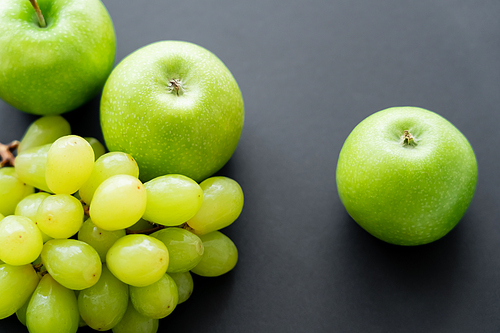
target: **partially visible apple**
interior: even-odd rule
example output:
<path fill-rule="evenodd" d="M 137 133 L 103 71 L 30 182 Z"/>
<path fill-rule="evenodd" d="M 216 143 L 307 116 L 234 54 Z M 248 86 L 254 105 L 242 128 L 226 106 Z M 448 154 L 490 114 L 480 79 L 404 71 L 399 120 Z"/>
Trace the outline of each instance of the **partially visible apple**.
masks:
<path fill-rule="evenodd" d="M 183 174 L 199 182 L 215 173 L 229 160 L 237 146 L 241 134 L 244 121 L 244 107 L 242 95 L 234 78 L 222 61 L 206 49 L 191 43 L 178 41 L 164 41 L 148 45 L 136 51 L 124 59 L 112 72 L 104 88 L 101 103 L 101 125 L 106 145 L 110 151 L 121 151 L 131 154 L 136 160 L 139 166 L 141 180 L 146 181 L 159 176 L 169 174 Z"/>
<path fill-rule="evenodd" d="M 96 95 L 102 88 L 114 64 L 116 45 L 116 37 L 111 19 L 106 9 L 100 0 L 39 0 L 38 4 L 46 26 L 43 27 L 30 1 L 24 0 L 0 0 L 0 98 L 20 110 L 37 115 L 48 115 L 59 114 L 75 109 Z"/>
<path fill-rule="evenodd" d="M 464 214 L 472 200 L 477 180 L 477 163 L 473 150 L 464 135 L 444 118 L 430 111 L 415 107 L 394 107 L 375 113 L 358 124 L 345 141 L 339 157 L 336 174 L 337 185 L 340 198 L 350 216 L 363 228 L 376 237 L 387 242 L 400 245 L 418 245 L 432 242 L 442 237 L 455 227 Z"/>

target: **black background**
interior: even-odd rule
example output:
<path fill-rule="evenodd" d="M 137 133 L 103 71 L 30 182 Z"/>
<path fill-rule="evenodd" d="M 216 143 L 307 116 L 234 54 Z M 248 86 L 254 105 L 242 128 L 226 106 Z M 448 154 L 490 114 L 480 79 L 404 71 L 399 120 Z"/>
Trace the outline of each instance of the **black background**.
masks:
<path fill-rule="evenodd" d="M 239 146 L 230 162 L 219 172 L 238 181 L 245 192 L 245 207 L 239 219 L 224 231 L 238 245 L 240 260 L 233 272 L 218 278 L 195 278 L 194 294 L 168 317 L 160 321 L 160 332 L 500 332 L 500 246 L 499 191 L 500 51 L 500 2 L 496 0 L 302 0 L 254 0 L 250 1 L 214 0 L 152 1 L 104 0 L 115 25 L 118 43 L 117 62 L 133 51 L 152 42 L 171 39 L 194 42 L 210 50 L 223 60 L 238 81 L 245 100 L 246 122 Z M 388 107 L 402 105 L 420 106 L 441 114 L 463 132 L 474 148 L 479 166 L 479 181 L 472 205 L 458 226 L 441 240 L 425 246 L 403 247 L 389 245 L 367 234 L 346 213 L 338 197 L 335 180 L 336 162 L 343 142 L 355 125 L 372 113 Z M 99 124 L 99 96 L 90 103 L 65 115 L 76 134 L 102 139 Z M 5 142 L 20 138 L 27 127 L 36 117 L 20 112 L 0 101 L 0 141 Z M 0 332 L 25 332 L 14 316 L 0 322 Z"/>

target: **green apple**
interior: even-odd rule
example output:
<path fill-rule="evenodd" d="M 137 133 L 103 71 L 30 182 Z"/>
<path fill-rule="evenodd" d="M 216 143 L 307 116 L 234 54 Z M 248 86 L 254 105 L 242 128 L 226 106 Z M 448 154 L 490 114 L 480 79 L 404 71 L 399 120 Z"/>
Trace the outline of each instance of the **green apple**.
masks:
<path fill-rule="evenodd" d="M 39 0 L 38 4 L 46 25 L 40 21 L 33 6 L 26 0 L 0 0 L 0 98 L 20 110 L 37 115 L 50 115 L 59 114 L 75 109 L 86 102 L 100 92 L 114 64 L 116 45 L 116 38 L 111 18 L 100 0 Z"/>
<path fill-rule="evenodd" d="M 199 182 L 216 172 L 229 160 L 237 146 L 244 122 L 244 107 L 242 95 L 236 81 L 225 65 L 214 54 L 203 48 L 192 43 L 177 41 L 163 41 L 148 45 L 136 51 L 127 57 L 113 70 L 104 87 L 101 103 L 101 125 L 106 145 L 110 151 L 120 151 L 128 153 L 135 158 L 139 166 L 141 180 L 146 181 L 156 177 L 168 174 L 183 174 Z"/>
<path fill-rule="evenodd" d="M 398 245 L 418 245 L 432 242 L 446 235 L 461 219 L 472 200 L 477 180 L 477 163 L 473 150 L 464 135 L 444 118 L 430 111 L 415 107 L 394 107 L 375 113 L 358 124 L 348 137 L 341 150 L 336 171 L 336 177 L 339 196 L 350 216 L 364 229 L 381 240 Z"/>

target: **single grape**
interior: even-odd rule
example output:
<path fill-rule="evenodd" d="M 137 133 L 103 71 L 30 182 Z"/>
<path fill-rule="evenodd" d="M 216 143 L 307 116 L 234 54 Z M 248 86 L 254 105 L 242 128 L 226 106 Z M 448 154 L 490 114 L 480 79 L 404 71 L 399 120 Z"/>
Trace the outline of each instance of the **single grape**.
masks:
<path fill-rule="evenodd" d="M 43 243 L 42 235 L 35 223 L 29 218 L 22 216 L 10 215 L 0 221 L 0 259 L 4 262 L 11 265 L 26 265 L 36 260 L 42 251 Z"/>
<path fill-rule="evenodd" d="M 24 150 L 22 153 L 18 154 L 15 160 L 15 170 L 20 180 L 34 187 L 42 190 L 46 192 L 52 192 L 47 185 L 46 178 L 46 170 L 47 154 L 52 144 L 46 144 L 46 145 L 34 147 Z"/>
<path fill-rule="evenodd" d="M 158 281 L 150 285 L 143 287 L 138 287 L 130 286 L 130 297 L 135 309 L 141 314 L 149 318 L 160 319 L 167 316 L 173 312 L 178 303 L 178 292 L 176 283 L 168 274 L 164 274 Z"/>
<path fill-rule="evenodd" d="M 78 305 L 74 291 L 66 288 L 60 284 L 50 275 L 46 274 L 41 280 L 34 292 L 28 305 L 26 313 L 26 319 L 27 327 L 30 333 L 76 333 L 78 328 L 80 317 L 78 311 Z"/>
<path fill-rule="evenodd" d="M 83 224 L 78 233 L 78 240 L 82 241 L 92 246 L 96 250 L 99 255 L 102 262 L 104 263 L 106 260 L 106 255 L 108 251 L 115 242 L 120 238 L 126 235 L 125 229 L 123 229 L 112 231 L 103 230 L 95 225 L 89 217 Z"/>
<path fill-rule="evenodd" d="M 95 225 L 105 230 L 116 230 L 128 228 L 137 222 L 142 216 L 146 207 L 147 197 L 146 191 L 143 184 L 135 177 L 128 175 L 116 175 L 107 179 L 101 183 L 94 194 L 90 207 L 90 216 Z"/>
<path fill-rule="evenodd" d="M 4 215 L 0 213 L 0 222 L 5 216 Z"/>
<path fill-rule="evenodd" d="M 84 185 L 80 188 L 79 193 L 82 200 L 88 204 L 90 204 L 96 190 L 103 181 L 115 175 L 126 174 L 138 178 L 139 172 L 138 165 L 130 154 L 119 152 L 110 152 L 103 155 L 96 160 L 91 175 Z"/>
<path fill-rule="evenodd" d="M 178 305 L 188 300 L 192 293 L 193 293 L 194 285 L 193 279 L 190 272 L 183 272 L 181 273 L 167 273 L 175 282 L 177 286 L 178 292 Z"/>
<path fill-rule="evenodd" d="M 113 327 L 112 332 L 115 333 L 157 333 L 159 325 L 159 320 L 146 317 L 135 310 L 135 308 L 130 300 L 126 312 L 122 319 L 117 325 Z"/>
<path fill-rule="evenodd" d="M 92 148 L 88 142 L 81 137 L 74 135 L 69 135 L 57 139 L 52 145 L 47 154 L 46 171 L 45 175 L 48 187 L 53 192 L 57 194 L 71 194 L 77 191 L 87 180 L 92 172 L 94 161 L 94 153 Z"/>
<path fill-rule="evenodd" d="M 41 254 L 42 262 L 49 273 L 56 281 L 67 288 L 75 290 L 81 290 L 92 286 L 97 283 L 101 275 L 102 265 L 98 253 L 87 243 L 71 239 L 54 239 L 45 243 Z"/>
<path fill-rule="evenodd" d="M 177 272 L 185 272 L 190 270 L 196 266 L 200 261 L 203 255 L 204 250 L 202 241 L 198 236 L 187 230 L 179 228 L 167 228 L 154 232 L 150 236 L 157 238 L 165 244 L 169 252 L 169 265 L 166 273 Z"/>
<path fill-rule="evenodd" d="M 34 193 L 27 196 L 20 201 L 16 207 L 15 211 L 15 215 L 24 216 L 30 218 L 37 225 L 36 218 L 37 212 L 39 207 L 41 203 L 46 197 L 50 196 L 50 194 L 45 192 L 37 192 L 39 193 Z M 44 233 L 44 232 L 40 230 L 42 237 L 44 243 L 52 238 Z"/>
<path fill-rule="evenodd" d="M 115 276 L 125 283 L 134 286 L 143 287 L 156 282 L 166 273 L 169 262 L 169 256 L 167 248 L 162 242 L 155 238 L 149 236 L 136 234 L 137 235 L 127 235 L 117 240 L 109 250 L 106 257 L 106 261 L 109 269 Z"/>
<path fill-rule="evenodd" d="M 90 137 L 84 137 L 84 138 L 91 146 L 94 152 L 94 156 L 95 160 L 96 160 L 105 153 L 105 148 L 103 144 L 98 140 L 96 138 Z"/>
<path fill-rule="evenodd" d="M 123 317 L 127 309 L 129 297 L 129 291 L 128 286 L 113 275 L 104 264 L 100 279 L 95 285 L 80 292 L 78 298 L 78 304 L 81 316 L 86 323 L 92 328 L 99 331 L 105 331 L 114 327 Z"/>
<path fill-rule="evenodd" d="M 235 181 L 226 177 L 211 177 L 202 182 L 200 186 L 203 190 L 203 202 L 200 208 L 194 217 L 190 219 L 187 223 L 193 230 L 194 233 L 201 235 L 209 233 L 226 227 L 233 223 L 239 216 L 243 208 L 244 198 L 242 190 L 239 184 Z"/>
<path fill-rule="evenodd" d="M 6 264 L 0 264 L 0 320 L 8 317 L 15 313 L 26 302 L 37 286 L 39 282 L 38 276 L 32 265 L 14 266 Z"/>
<path fill-rule="evenodd" d="M 28 128 L 21 141 L 17 150 L 19 154 L 30 148 L 52 143 L 61 137 L 71 134 L 70 124 L 61 116 L 43 116 L 34 121 Z"/>
<path fill-rule="evenodd" d="M 0 169 L 0 213 L 5 216 L 14 214 L 17 204 L 26 196 L 34 192 L 34 188 L 32 186 L 28 185 L 19 179 L 13 167 L 4 167 Z"/>
<path fill-rule="evenodd" d="M 67 194 L 58 194 L 54 195 L 51 195 L 45 198 L 38 207 L 36 218 L 36 222 L 41 231 L 50 237 L 59 239 L 64 238 L 68 238 L 77 233 L 83 223 L 84 213 L 83 207 L 79 200 L 72 196 Z"/>
<path fill-rule="evenodd" d="M 200 276 L 211 277 L 219 276 L 228 272 L 234 268 L 238 259 L 238 251 L 233 241 L 219 231 L 215 231 L 210 233 L 200 236 L 204 246 L 204 253 L 202 258 L 198 265 L 190 271 Z"/>
<path fill-rule="evenodd" d="M 185 222 L 194 216 L 201 206 L 203 199 L 203 192 L 199 185 L 192 179 L 182 175 L 172 174 L 155 178 L 144 184 L 147 192 L 147 204 L 143 218 L 148 221 L 167 226 L 176 226 Z"/>

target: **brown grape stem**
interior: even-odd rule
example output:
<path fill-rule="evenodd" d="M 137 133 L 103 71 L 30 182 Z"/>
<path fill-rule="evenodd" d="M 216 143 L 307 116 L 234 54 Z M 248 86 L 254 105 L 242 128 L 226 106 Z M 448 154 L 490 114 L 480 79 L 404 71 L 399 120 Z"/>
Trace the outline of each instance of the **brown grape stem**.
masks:
<path fill-rule="evenodd" d="M 89 209 L 90 211 L 90 206 L 86 204 L 83 200 L 80 200 L 81 203 L 84 211 L 85 216 L 90 216 Z"/>
<path fill-rule="evenodd" d="M 13 151 L 17 149 L 19 145 L 19 141 L 13 141 L 7 145 L 0 143 L 0 156 L 1 158 L 0 163 L 0 167 L 9 166 L 14 166 L 15 164 L 15 157 L 13 153 Z"/>
<path fill-rule="evenodd" d="M 187 222 L 184 223 L 179 226 L 179 227 L 186 230 L 194 233 L 195 228 L 194 230 L 193 228 L 189 226 Z"/>

